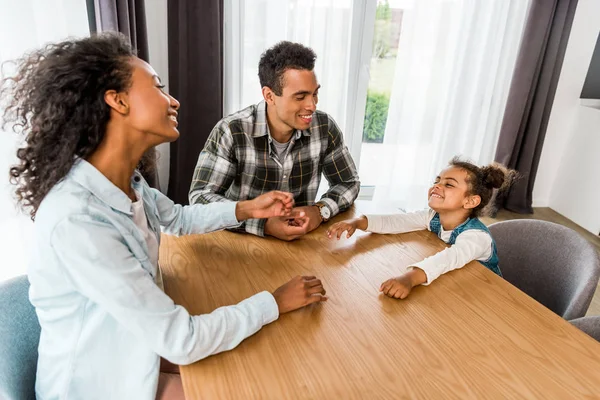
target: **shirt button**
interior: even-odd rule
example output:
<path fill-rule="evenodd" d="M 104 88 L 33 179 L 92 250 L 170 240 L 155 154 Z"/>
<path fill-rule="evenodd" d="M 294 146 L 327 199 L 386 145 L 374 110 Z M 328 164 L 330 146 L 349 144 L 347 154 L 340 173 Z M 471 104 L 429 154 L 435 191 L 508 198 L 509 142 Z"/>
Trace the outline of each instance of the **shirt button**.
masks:
<path fill-rule="evenodd" d="M 284 175 L 283 178 L 286 179 L 287 177 L 287 175 Z"/>

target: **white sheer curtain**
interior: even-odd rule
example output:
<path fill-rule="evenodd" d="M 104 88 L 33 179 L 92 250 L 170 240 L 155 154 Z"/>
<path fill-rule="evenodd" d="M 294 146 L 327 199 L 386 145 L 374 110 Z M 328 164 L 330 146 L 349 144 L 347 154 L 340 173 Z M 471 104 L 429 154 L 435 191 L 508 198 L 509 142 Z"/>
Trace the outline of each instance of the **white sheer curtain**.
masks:
<path fill-rule="evenodd" d="M 343 131 L 346 118 L 346 105 L 348 73 L 348 63 L 350 52 L 350 32 L 353 4 L 352 0 L 225 0 L 225 44 L 224 115 L 230 114 L 262 100 L 261 89 L 258 77 L 258 65 L 261 54 L 267 49 L 280 41 L 285 40 L 301 43 L 313 49 L 317 55 L 315 70 L 318 80 L 321 85 L 318 108 L 330 114 L 338 123 Z"/>
<path fill-rule="evenodd" d="M 479 163 L 490 163 L 493 158 L 510 82 L 530 0 L 410 0 L 402 2 L 404 7 L 401 32 L 384 141 L 375 157 L 361 157 L 361 168 L 378 168 L 374 200 L 393 204 L 408 210 L 427 206 L 426 191 L 433 179 L 454 155 L 461 155 Z"/>
<path fill-rule="evenodd" d="M 39 47 L 46 43 L 60 40 L 70 36 L 88 36 L 89 32 L 85 1 L 77 0 L 0 0 L 0 63 L 20 57 L 26 52 Z M 16 134 L 7 126 L 6 131 L 0 130 L 0 253 L 2 257 L 2 264 L 0 268 L 0 281 L 25 273 L 28 261 L 29 245 L 32 239 L 32 221 L 16 209 L 13 195 L 15 186 L 9 185 L 8 174 L 10 166 L 16 163 L 16 152 L 19 142 Z M 3 64 L 3 72 L 11 74 L 11 64 Z M 4 112 L 0 108 L 0 116 Z"/>

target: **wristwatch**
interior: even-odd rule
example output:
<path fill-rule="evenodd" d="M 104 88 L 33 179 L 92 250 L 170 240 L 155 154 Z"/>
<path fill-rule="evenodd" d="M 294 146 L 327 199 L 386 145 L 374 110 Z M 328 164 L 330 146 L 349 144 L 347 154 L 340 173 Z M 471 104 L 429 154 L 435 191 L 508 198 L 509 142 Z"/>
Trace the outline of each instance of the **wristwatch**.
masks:
<path fill-rule="evenodd" d="M 322 222 L 327 222 L 331 216 L 331 212 L 330 210 L 325 204 L 321 203 L 315 203 L 315 207 L 316 205 L 319 209 L 319 212 L 322 219 Z"/>

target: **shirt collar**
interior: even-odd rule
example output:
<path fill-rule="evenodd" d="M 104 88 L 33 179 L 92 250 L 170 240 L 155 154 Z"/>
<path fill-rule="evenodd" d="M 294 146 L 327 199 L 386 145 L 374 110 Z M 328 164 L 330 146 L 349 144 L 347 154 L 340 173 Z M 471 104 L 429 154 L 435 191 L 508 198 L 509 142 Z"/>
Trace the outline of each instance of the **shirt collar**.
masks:
<path fill-rule="evenodd" d="M 256 105 L 256 110 L 254 122 L 253 127 L 253 131 L 250 135 L 254 138 L 265 136 L 268 136 L 269 140 L 269 144 L 272 140 L 267 121 L 267 107 L 266 102 L 263 100 Z M 303 136 L 310 136 L 310 128 L 306 130 L 296 130 L 295 135 L 296 140 Z"/>
<path fill-rule="evenodd" d="M 132 208 L 132 201 L 124 192 L 115 185 L 91 164 L 85 160 L 80 158 L 75 161 L 70 173 L 69 177 L 92 193 L 92 194 L 112 208 L 129 215 L 133 215 Z M 131 179 L 132 186 L 141 193 L 141 184 L 142 178 L 140 173 L 136 169 Z"/>

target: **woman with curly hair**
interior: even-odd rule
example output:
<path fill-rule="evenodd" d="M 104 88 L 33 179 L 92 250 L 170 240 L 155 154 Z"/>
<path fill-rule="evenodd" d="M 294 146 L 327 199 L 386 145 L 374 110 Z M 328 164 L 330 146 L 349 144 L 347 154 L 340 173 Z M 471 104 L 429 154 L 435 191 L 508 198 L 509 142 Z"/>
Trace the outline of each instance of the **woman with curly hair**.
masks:
<path fill-rule="evenodd" d="M 158 394 L 160 357 L 176 364 L 189 364 L 213 354 L 231 349 L 283 313 L 326 299 L 322 283 L 316 277 L 296 277 L 273 292 L 261 292 L 235 305 L 219 308 L 210 314 L 193 316 L 163 293 L 158 258 L 160 233 L 179 234 L 203 233 L 236 226 L 245 219 L 290 216 L 294 200 L 290 193 L 270 192 L 249 201 L 188 206 L 176 205 L 157 190 L 150 188 L 136 169 L 145 153 L 158 144 L 176 140 L 179 135 L 177 128 L 178 101 L 164 91 L 159 78 L 150 65 L 137 58 L 124 37 L 115 33 L 97 36 L 49 45 L 18 60 L 17 74 L 0 81 L 0 98 L 7 100 L 3 121 L 25 136 L 24 146 L 17 151 L 19 163 L 10 170 L 19 203 L 29 211 L 34 223 L 35 237 L 29 271 L 30 299 L 36 310 L 41 327 L 36 385 L 37 398 L 154 399 Z"/>

